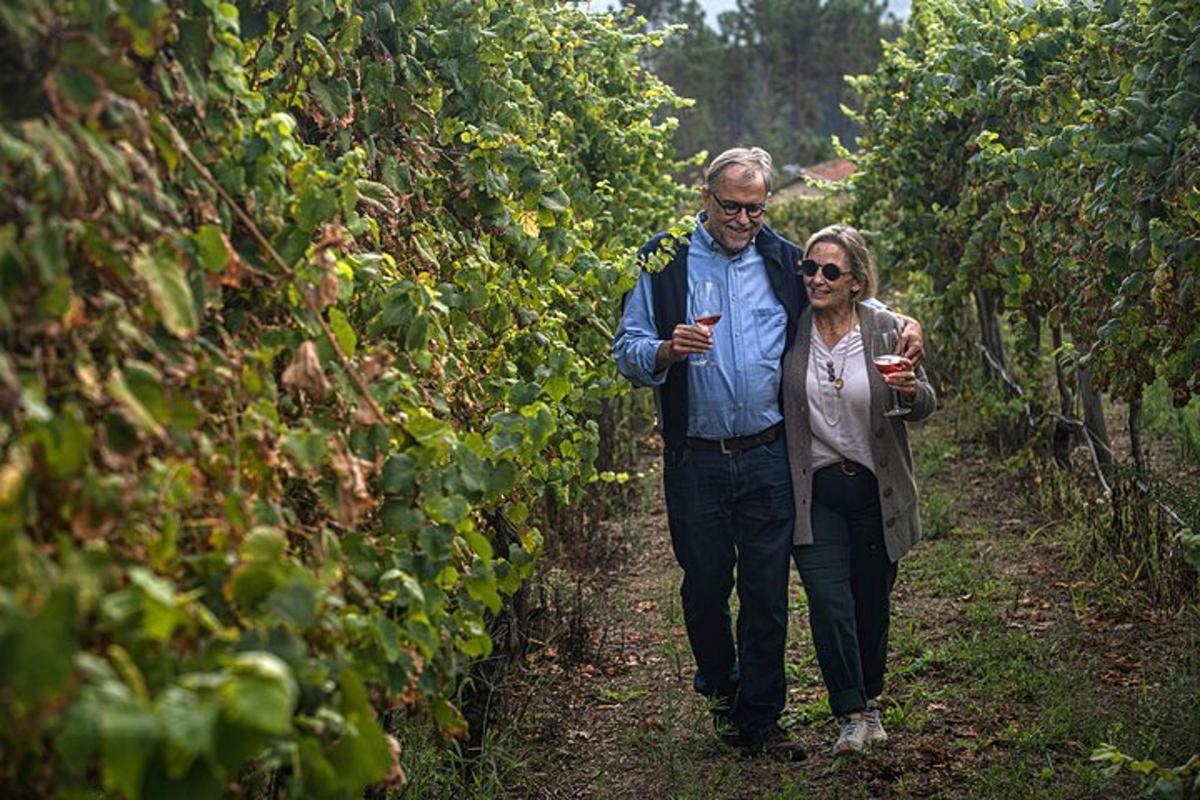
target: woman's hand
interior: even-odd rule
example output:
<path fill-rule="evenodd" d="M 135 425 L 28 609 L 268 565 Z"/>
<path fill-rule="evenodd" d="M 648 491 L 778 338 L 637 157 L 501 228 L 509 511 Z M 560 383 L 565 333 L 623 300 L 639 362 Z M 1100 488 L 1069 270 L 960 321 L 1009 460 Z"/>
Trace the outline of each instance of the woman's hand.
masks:
<path fill-rule="evenodd" d="M 917 392 L 917 378 L 912 361 L 906 357 L 902 357 L 903 370 L 882 376 L 885 382 L 903 398 L 910 401 L 916 398 Z"/>

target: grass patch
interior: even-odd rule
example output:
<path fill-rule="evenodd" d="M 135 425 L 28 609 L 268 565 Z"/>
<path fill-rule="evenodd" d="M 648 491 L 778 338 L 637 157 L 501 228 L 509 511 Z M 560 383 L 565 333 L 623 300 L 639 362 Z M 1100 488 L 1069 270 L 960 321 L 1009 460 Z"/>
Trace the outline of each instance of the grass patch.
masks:
<path fill-rule="evenodd" d="M 914 461 L 914 473 L 918 483 L 928 481 L 942 474 L 944 469 L 955 461 L 960 454 L 960 447 L 954 440 L 948 427 L 940 426 L 923 426 L 918 434 L 911 436 L 910 443 Z"/>
<path fill-rule="evenodd" d="M 919 507 L 921 522 L 922 538 L 926 540 L 937 540 L 947 538 L 956 531 L 960 517 L 960 510 L 956 499 L 951 493 L 936 486 L 931 486 L 922 492 Z"/>
<path fill-rule="evenodd" d="M 962 543 L 950 540 L 940 540 L 926 543 L 916 555 L 900 562 L 901 580 L 917 593 L 937 597 L 953 598 L 969 592 L 978 585 L 981 579 L 991 574 L 992 568 L 989 558 L 981 557 L 967 551 Z"/>
<path fill-rule="evenodd" d="M 725 746 L 720 744 L 706 712 L 702 716 L 697 713 L 698 704 L 693 697 L 682 701 L 674 695 L 666 694 L 666 701 L 659 714 L 623 726 L 617 735 L 622 744 L 638 754 L 638 759 L 654 766 L 656 780 L 665 782 L 672 798 L 713 798 L 714 782 L 720 784 L 729 777 L 729 769 L 716 761 L 725 751 Z M 606 796 L 601 784 L 596 784 L 596 796 Z M 697 769 L 699 763 L 714 765 L 715 769 Z M 646 786 L 645 790 L 652 794 L 660 788 Z M 696 731 L 702 731 L 703 735 L 696 737 Z"/>
<path fill-rule="evenodd" d="M 646 687 L 633 686 L 621 688 L 603 687 L 597 688 L 594 695 L 597 701 L 604 704 L 623 704 L 646 696 L 650 690 Z"/>
<path fill-rule="evenodd" d="M 407 725 L 395 734 L 401 743 L 400 763 L 408 781 L 401 792 L 389 795 L 390 798 L 418 798 L 434 800 L 458 800 L 464 796 L 485 800 L 511 797 L 511 786 L 518 785 L 528 766 L 520 757 L 511 733 L 489 733 L 479 756 L 467 759 L 457 745 L 448 746 L 428 726 Z"/>
<path fill-rule="evenodd" d="M 927 595 L 969 597 L 961 609 L 960 626 L 935 647 L 930 645 L 926 630 L 913 620 L 893 627 L 893 690 L 884 717 L 889 726 L 910 735 L 933 730 L 943 723 L 929 709 L 946 709 L 955 718 L 969 720 L 981 769 L 972 771 L 956 797 L 1010 799 L 1035 797 L 1053 799 L 1135 796 L 1135 779 L 1128 775 L 1107 776 L 1089 761 L 1090 752 L 1102 742 L 1119 741 L 1125 750 L 1145 757 L 1153 754 L 1169 764 L 1183 764 L 1200 725 L 1196 655 L 1172 666 L 1128 702 L 1114 703 L 1100 695 L 1095 654 L 1089 653 L 1072 617 L 1035 636 L 1018 626 L 1021 591 L 953 542 L 927 547 L 909 568 L 913 588 Z"/>
<path fill-rule="evenodd" d="M 806 726 L 819 724 L 829 720 L 832 716 L 826 697 L 823 694 L 817 698 L 801 702 L 790 700 L 785 710 L 781 723 L 785 728 L 800 725 Z"/>
<path fill-rule="evenodd" d="M 813 797 L 810 781 L 805 773 L 798 776 L 786 776 L 778 790 L 762 795 L 761 800 L 798 800 Z"/>

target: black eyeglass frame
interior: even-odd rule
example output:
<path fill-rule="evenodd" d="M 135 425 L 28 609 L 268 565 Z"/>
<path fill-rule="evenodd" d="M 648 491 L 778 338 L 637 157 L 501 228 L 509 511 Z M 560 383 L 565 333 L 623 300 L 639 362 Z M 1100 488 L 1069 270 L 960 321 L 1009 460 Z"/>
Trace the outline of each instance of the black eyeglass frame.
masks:
<path fill-rule="evenodd" d="M 851 274 L 853 270 L 848 270 L 842 271 L 837 264 L 831 263 L 819 264 L 811 259 L 804 259 L 800 264 L 800 269 L 805 276 L 809 278 L 814 277 L 819 269 L 827 282 L 831 283 L 835 282 L 843 276 Z"/>
<path fill-rule="evenodd" d="M 714 190 L 709 189 L 709 193 L 723 213 L 732 218 L 736 218 L 742 211 L 746 212 L 748 218 L 755 220 L 762 217 L 767 209 L 767 203 L 742 203 L 734 201 L 726 201 L 721 199 Z"/>

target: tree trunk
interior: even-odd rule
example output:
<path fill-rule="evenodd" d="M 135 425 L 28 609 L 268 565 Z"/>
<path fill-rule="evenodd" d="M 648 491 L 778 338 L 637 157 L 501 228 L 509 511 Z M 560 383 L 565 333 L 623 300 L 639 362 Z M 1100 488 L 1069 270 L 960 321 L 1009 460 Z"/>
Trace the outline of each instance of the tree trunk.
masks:
<path fill-rule="evenodd" d="M 980 327 L 981 343 L 987 352 L 983 357 L 984 375 L 993 375 L 1004 380 L 996 372 L 996 368 L 1006 369 L 998 312 L 999 306 L 999 297 L 995 292 L 982 288 L 976 288 L 975 297 Z"/>
<path fill-rule="evenodd" d="M 1074 405 L 1074 399 L 1071 387 L 1066 375 L 1062 350 L 1063 342 L 1061 325 L 1053 325 L 1051 329 L 1052 340 L 1054 351 L 1054 362 L 1056 381 L 1060 403 L 1060 412 L 1063 417 L 1071 417 Z"/>
<path fill-rule="evenodd" d="M 1040 354 L 1041 344 L 1041 329 L 1042 321 L 1041 316 L 1032 310 L 1026 310 L 1025 316 L 1026 322 L 1026 329 L 1022 338 L 1022 346 L 1023 354 L 1027 359 L 1028 364 L 1036 375 L 1042 361 Z"/>
<path fill-rule="evenodd" d="M 1033 310 L 1025 309 L 1025 324 L 1018 345 L 1017 361 L 1019 360 L 1024 373 L 1031 376 L 1040 376 L 1042 370 L 1041 341 L 1042 317 Z M 1040 379 L 1035 378 L 1031 384 L 1031 390 L 1027 397 L 1027 414 L 1035 418 L 1041 418 L 1045 411 Z"/>
<path fill-rule="evenodd" d="M 1079 367 L 1077 371 L 1078 385 L 1083 408 L 1085 429 L 1096 451 L 1097 458 L 1102 466 L 1112 463 L 1111 449 L 1102 408 L 1101 397 L 1093 390 L 1091 371 L 1089 367 Z"/>
<path fill-rule="evenodd" d="M 1069 456 L 1075 427 L 1068 420 L 1073 417 L 1074 398 L 1071 386 L 1067 378 L 1062 350 L 1063 342 L 1061 325 L 1052 325 L 1051 332 L 1054 354 L 1055 375 L 1060 404 L 1060 418 L 1055 422 L 1052 445 L 1053 457 L 1058 465 L 1063 468 L 1069 467 Z"/>
<path fill-rule="evenodd" d="M 488 632 L 493 642 L 494 650 L 491 657 L 474 660 L 468 668 L 469 679 L 463 689 L 460 707 L 468 726 L 465 752 L 467 770 L 472 771 L 477 767 L 483 751 L 487 730 L 504 698 L 503 687 L 509 674 L 521 661 L 528 649 L 530 632 L 529 583 L 523 583 L 515 593 L 505 598 L 501 611 L 488 619 Z M 510 545 L 520 541 L 518 529 L 500 512 L 484 511 L 483 518 L 490 532 L 494 548 L 500 553 L 507 553 Z"/>
<path fill-rule="evenodd" d="M 1146 467 L 1141 435 L 1143 404 L 1143 390 L 1141 386 L 1130 401 L 1129 408 L 1128 423 L 1132 457 L 1135 466 L 1139 473 L 1146 473 Z"/>
<path fill-rule="evenodd" d="M 616 415 L 614 411 L 614 404 L 618 401 L 610 398 L 602 401 L 600 413 L 598 419 L 599 431 L 598 452 L 595 462 L 597 470 L 611 470 L 616 469 L 617 461 L 616 451 L 618 446 L 616 424 Z"/>

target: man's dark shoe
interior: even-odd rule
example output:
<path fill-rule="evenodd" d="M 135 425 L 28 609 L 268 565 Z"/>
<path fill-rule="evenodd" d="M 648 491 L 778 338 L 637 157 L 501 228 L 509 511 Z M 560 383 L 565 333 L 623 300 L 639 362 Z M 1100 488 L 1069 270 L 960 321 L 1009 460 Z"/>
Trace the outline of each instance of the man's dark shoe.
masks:
<path fill-rule="evenodd" d="M 765 756 L 774 760 L 794 762 L 802 761 L 807 758 L 807 752 L 800 743 L 791 739 L 784 730 L 775 725 L 759 733 L 743 736 L 743 753 L 749 757 Z"/>

